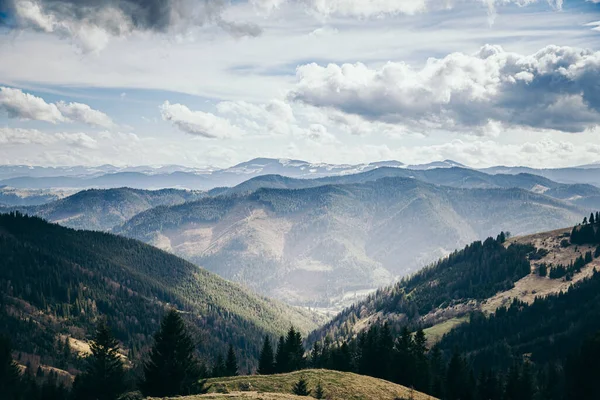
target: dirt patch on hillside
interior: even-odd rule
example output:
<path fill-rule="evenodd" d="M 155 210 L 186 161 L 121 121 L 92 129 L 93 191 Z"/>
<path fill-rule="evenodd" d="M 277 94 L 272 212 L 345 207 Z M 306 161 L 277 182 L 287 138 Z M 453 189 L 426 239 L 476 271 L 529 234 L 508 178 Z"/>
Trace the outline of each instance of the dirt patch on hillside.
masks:
<path fill-rule="evenodd" d="M 560 244 L 563 240 L 568 239 L 571 228 L 552 231 L 510 239 L 506 241 L 507 246 L 513 243 L 531 244 L 537 248 L 547 250 L 548 254 L 540 259 L 531 262 L 531 274 L 516 282 L 514 288 L 496 295 L 481 304 L 482 310 L 489 313 L 493 312 L 499 307 L 510 304 L 514 298 L 531 304 L 536 297 L 545 296 L 565 291 L 573 284 L 592 275 L 595 268 L 600 271 L 600 258 L 595 259 L 587 265 L 568 282 L 565 278 L 551 279 L 547 277 L 540 277 L 537 273 L 539 265 L 544 263 L 550 266 L 561 264 L 566 266 L 589 251 L 594 252 L 596 246 L 584 245 L 571 245 L 564 247 Z"/>

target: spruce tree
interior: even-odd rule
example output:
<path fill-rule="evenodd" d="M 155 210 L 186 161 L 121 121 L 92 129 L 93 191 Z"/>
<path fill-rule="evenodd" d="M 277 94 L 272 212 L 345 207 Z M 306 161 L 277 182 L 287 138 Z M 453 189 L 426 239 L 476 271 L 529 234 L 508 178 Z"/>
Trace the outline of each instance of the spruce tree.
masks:
<path fill-rule="evenodd" d="M 594 214 L 593 211 L 590 215 L 589 219 L 589 223 L 592 224 L 596 223 L 595 222 L 594 218 Z"/>
<path fill-rule="evenodd" d="M 281 336 L 278 343 L 276 357 L 276 362 L 275 367 L 277 373 L 281 373 L 288 372 L 289 356 L 288 351 L 287 353 L 285 338 Z"/>
<path fill-rule="evenodd" d="M 12 357 L 12 351 L 10 343 L 8 339 L 4 337 L 0 337 L 0 398 L 3 399 L 10 400 L 17 399 L 19 394 L 19 390 L 21 383 L 21 378 L 20 369 Z"/>
<path fill-rule="evenodd" d="M 314 396 L 315 399 L 324 399 L 325 397 L 325 396 L 321 381 L 319 380 L 315 389 Z"/>
<path fill-rule="evenodd" d="M 257 372 L 262 375 L 269 375 L 275 373 L 274 354 L 270 339 L 268 335 L 265 338 L 263 346 L 260 354 L 258 371 Z"/>
<path fill-rule="evenodd" d="M 221 354 L 219 354 L 213 367 L 211 374 L 212 377 L 222 377 L 226 375 L 226 371 L 225 360 Z"/>
<path fill-rule="evenodd" d="M 164 397 L 180 395 L 193 394 L 199 391 L 200 367 L 194 355 L 195 347 L 194 343 L 187 331 L 184 321 L 176 310 L 170 310 L 162 321 L 159 331 L 154 335 L 154 343 L 149 358 L 144 364 L 143 370 L 144 376 L 140 384 L 143 394 L 147 396 Z"/>
<path fill-rule="evenodd" d="M 78 378 L 74 384 L 73 390 L 75 398 L 79 399 L 102 400 L 114 400 L 125 391 L 125 375 L 122 360 L 118 350 L 118 343 L 112 334 L 105 320 L 101 320 L 98 324 L 95 335 L 90 344 L 90 348 L 92 353 L 87 359 L 87 365 L 85 371 Z M 69 346 L 68 341 L 66 341 L 64 346 Z"/>
<path fill-rule="evenodd" d="M 230 343 L 226 359 L 225 366 L 225 370 L 226 376 L 230 376 L 229 377 L 238 375 L 238 371 L 237 358 L 234 351 L 233 347 Z"/>
<path fill-rule="evenodd" d="M 293 386 L 292 393 L 298 396 L 309 396 L 311 391 L 308 388 L 308 384 L 304 376 L 301 376 L 298 382 Z"/>

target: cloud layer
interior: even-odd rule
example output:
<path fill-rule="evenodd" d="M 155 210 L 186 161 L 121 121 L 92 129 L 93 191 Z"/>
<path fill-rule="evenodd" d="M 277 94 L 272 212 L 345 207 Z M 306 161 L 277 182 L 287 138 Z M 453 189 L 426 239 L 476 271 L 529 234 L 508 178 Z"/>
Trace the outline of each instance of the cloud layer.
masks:
<path fill-rule="evenodd" d="M 22 90 L 5 87 L 0 86 L 0 111 L 6 112 L 9 118 L 14 118 L 26 120 L 32 120 L 48 122 L 53 124 L 65 122 L 77 122 L 99 127 L 110 128 L 115 125 L 109 116 L 85 104 L 73 102 L 67 104 L 62 101 L 55 103 L 48 103 L 43 99 L 28 93 L 24 93 Z"/>
<path fill-rule="evenodd" d="M 71 39 L 83 52 L 97 52 L 103 49 L 113 37 L 122 37 L 138 32 L 147 32 L 186 36 L 196 28 L 208 26 L 216 27 L 235 37 L 249 36 L 254 37 L 262 34 L 262 28 L 255 23 L 240 19 L 239 13 L 228 19 L 224 17 L 231 9 L 242 8 L 249 4 L 259 14 L 268 16 L 278 9 L 287 8 L 291 16 L 302 10 L 320 19 L 337 18 L 352 18 L 356 19 L 377 18 L 400 15 L 412 15 L 451 9 L 459 5 L 467 4 L 487 8 L 491 23 L 495 17 L 497 5 L 515 4 L 521 6 L 547 1 L 554 9 L 561 10 L 563 0 L 352 0 L 250 0 L 240 1 L 220 0 L 0 0 L 0 24 L 19 29 L 31 29 Z"/>
<path fill-rule="evenodd" d="M 224 0 L 50 0 L 0 0 L 0 11 L 11 16 L 18 28 L 35 30 L 55 34 L 73 39 L 85 51 L 96 51 L 105 47 L 111 37 L 125 36 L 137 31 L 142 32 L 153 32 L 177 34 L 186 34 L 191 28 L 212 24 L 219 27 L 235 36 L 257 36 L 261 31 L 259 27 L 246 22 L 236 22 L 223 20 L 222 14 L 229 2 Z"/>
<path fill-rule="evenodd" d="M 376 70 L 361 63 L 321 66 L 314 63 L 297 67 L 297 86 L 289 95 L 289 99 L 321 108 L 331 109 L 370 120 L 411 126 L 434 127 L 455 130 L 467 130 L 480 128 L 494 122 L 515 126 L 551 129 L 572 132 L 579 132 L 600 124 L 600 53 L 568 47 L 549 46 L 531 55 L 523 55 L 504 51 L 500 46 L 485 46 L 476 54 L 453 53 L 441 59 L 429 58 L 424 67 L 417 69 L 401 62 L 389 62 Z"/>

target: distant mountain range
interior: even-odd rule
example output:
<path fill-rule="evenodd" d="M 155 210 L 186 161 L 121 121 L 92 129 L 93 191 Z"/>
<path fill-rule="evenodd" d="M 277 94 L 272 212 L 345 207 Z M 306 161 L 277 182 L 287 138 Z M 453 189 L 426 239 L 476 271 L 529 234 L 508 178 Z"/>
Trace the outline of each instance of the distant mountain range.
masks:
<path fill-rule="evenodd" d="M 295 304 L 338 308 L 380 286 L 388 284 L 471 241 L 506 230 L 519 234 L 551 229 L 572 224 L 584 213 L 600 208 L 600 188 L 586 184 L 562 184 L 534 174 L 489 174 L 461 167 L 410 169 L 380 165 L 357 174 L 341 174 L 311 179 L 269 175 L 253 177 L 235 186 L 216 188 L 206 192 L 171 189 L 152 191 L 127 188 L 85 190 L 68 197 L 42 205 L 6 208 L 40 216 L 71 228 L 110 231 L 142 240 L 183 257 L 224 277 L 244 284 L 262 293 Z M 239 166 L 244 172 L 259 165 L 266 168 L 264 162 Z M 166 176 L 140 175 L 149 179 Z M 106 179 L 106 174 L 92 179 Z"/>
<path fill-rule="evenodd" d="M 43 189 L 56 188 L 103 188 L 128 187 L 142 189 L 183 188 L 201 190 L 209 190 L 214 188 L 234 186 L 254 177 L 265 175 L 279 175 L 287 177 L 306 179 L 350 175 L 369 171 L 384 167 L 418 171 L 446 168 L 457 168 L 473 169 L 451 160 L 418 165 L 406 165 L 398 161 L 386 161 L 352 165 L 341 165 L 322 163 L 311 163 L 299 160 L 258 158 L 225 169 L 209 168 L 190 168 L 176 165 L 155 167 L 145 166 L 121 168 L 109 165 L 97 167 L 54 167 L 0 166 L 0 184 L 15 188 Z M 554 169 L 536 169 L 525 167 L 506 167 L 500 166 L 479 170 L 488 174 L 514 174 L 525 173 L 545 177 L 556 182 L 572 184 L 579 183 L 600 186 L 600 165 L 591 164 L 579 167 Z"/>
<path fill-rule="evenodd" d="M 319 185 L 302 189 L 297 186 L 317 184 L 313 182 L 272 176 L 259 184 L 247 183 L 252 189 L 169 207 L 158 207 L 139 214 L 114 231 L 120 234 L 138 239 L 179 255 L 228 279 L 243 283 L 265 294 L 295 304 L 318 306 L 341 306 L 375 288 L 414 271 L 470 241 L 506 230 L 521 234 L 570 225 L 588 210 L 569 202 L 507 184 L 508 188 L 467 188 L 436 185 L 412 178 L 390 177 L 369 180 L 365 177 L 373 173 L 376 177 L 387 170 L 380 170 L 339 178 L 350 183 Z M 539 191 L 573 194 L 561 185 L 543 180 L 546 185 L 557 187 Z M 528 176 L 517 176 L 532 188 L 541 179 Z M 599 188 L 585 186 L 581 191 L 589 190 L 597 196 Z M 270 184 L 291 188 L 276 189 L 266 188 Z M 461 171 L 447 170 L 453 174 Z"/>

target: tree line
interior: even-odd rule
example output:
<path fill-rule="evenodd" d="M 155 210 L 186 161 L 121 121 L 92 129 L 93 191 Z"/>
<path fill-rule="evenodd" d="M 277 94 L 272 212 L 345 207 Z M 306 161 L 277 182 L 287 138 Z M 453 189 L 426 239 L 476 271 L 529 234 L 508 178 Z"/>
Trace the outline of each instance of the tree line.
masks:
<path fill-rule="evenodd" d="M 55 374 L 44 375 L 40 366 L 35 376 L 27 366 L 24 373 L 12 357 L 11 348 L 8 339 L 0 338 L 0 397 L 4 400 L 108 400 L 125 399 L 130 400 L 141 399 L 147 396 L 162 397 L 206 393 L 206 379 L 210 376 L 233 376 L 238 374 L 237 358 L 231 344 L 225 361 L 217 361 L 211 373 L 197 357 L 196 353 L 197 346 L 179 312 L 171 309 L 163 319 L 158 330 L 154 335 L 152 347 L 139 366 L 134 365 L 124 356 L 117 340 L 108 326 L 105 319 L 101 319 L 97 326 L 94 337 L 90 343 L 90 355 L 83 360 L 83 370 L 77 374 L 71 388 L 63 382 L 59 382 Z"/>
<path fill-rule="evenodd" d="M 573 227 L 570 236 L 570 242 L 573 244 L 593 244 L 600 245 L 600 211 L 595 213 L 591 213 L 589 217 L 585 217 L 580 225 Z"/>

